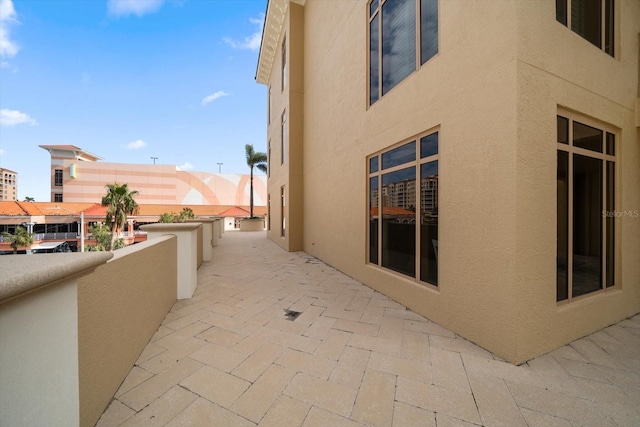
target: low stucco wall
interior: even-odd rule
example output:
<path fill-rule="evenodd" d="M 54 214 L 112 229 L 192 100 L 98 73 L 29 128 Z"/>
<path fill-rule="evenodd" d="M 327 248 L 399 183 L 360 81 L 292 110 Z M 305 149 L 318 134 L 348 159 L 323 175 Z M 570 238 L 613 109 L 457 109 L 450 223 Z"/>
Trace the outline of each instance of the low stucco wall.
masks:
<path fill-rule="evenodd" d="M 203 261 L 203 226 L 201 225 L 197 230 L 197 266 L 199 269 Z"/>
<path fill-rule="evenodd" d="M 177 238 L 173 236 L 164 236 L 115 251 L 114 256 L 108 263 L 99 267 L 94 273 L 79 280 L 78 291 L 78 329 L 80 416 L 80 426 L 94 426 L 141 353 L 176 300 L 177 278 Z"/>

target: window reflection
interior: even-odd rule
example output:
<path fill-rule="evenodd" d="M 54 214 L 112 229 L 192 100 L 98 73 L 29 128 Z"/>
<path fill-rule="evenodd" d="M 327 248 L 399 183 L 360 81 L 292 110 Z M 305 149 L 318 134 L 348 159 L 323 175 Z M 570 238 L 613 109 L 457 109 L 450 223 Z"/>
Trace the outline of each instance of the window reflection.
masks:
<path fill-rule="evenodd" d="M 420 0 L 421 40 L 421 64 L 423 64 L 436 54 L 438 50 L 438 0 Z"/>
<path fill-rule="evenodd" d="M 415 152 L 415 140 L 409 143 L 394 149 L 382 154 L 382 169 L 387 169 L 392 167 L 415 160 L 416 153 Z"/>
<path fill-rule="evenodd" d="M 421 217 L 420 240 L 420 280 L 437 286 L 438 282 L 437 260 L 438 256 L 438 161 L 421 164 L 420 181 L 420 207 Z"/>
<path fill-rule="evenodd" d="M 400 0 L 387 0 L 382 6 L 382 95 L 385 94 L 416 69 L 416 31 L 415 2 Z"/>
<path fill-rule="evenodd" d="M 378 41 L 379 15 L 376 15 L 370 23 L 370 64 L 369 76 L 370 74 L 370 104 L 372 104 L 378 100 L 379 96 L 379 74 Z"/>
<path fill-rule="evenodd" d="M 574 146 L 598 152 L 602 152 L 603 144 L 603 133 L 601 130 L 573 121 L 573 142 Z"/>
<path fill-rule="evenodd" d="M 369 229 L 369 239 L 370 243 L 369 248 L 369 262 L 376 264 L 378 263 L 378 235 L 379 211 L 378 204 L 379 198 L 378 177 L 372 177 L 369 181 L 370 192 L 369 193 L 369 214 L 370 218 Z"/>
<path fill-rule="evenodd" d="M 416 208 L 416 179 L 415 166 L 383 175 L 380 193 L 382 209 L 382 266 L 415 277 Z"/>

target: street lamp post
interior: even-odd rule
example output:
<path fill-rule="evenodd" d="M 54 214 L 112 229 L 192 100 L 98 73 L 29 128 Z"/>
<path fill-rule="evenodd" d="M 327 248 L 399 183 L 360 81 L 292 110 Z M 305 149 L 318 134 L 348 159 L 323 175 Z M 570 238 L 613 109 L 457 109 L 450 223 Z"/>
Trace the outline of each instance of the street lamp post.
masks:
<path fill-rule="evenodd" d="M 221 166 L 224 164 L 219 162 L 217 164 L 219 167 L 219 173 L 221 173 Z"/>
<path fill-rule="evenodd" d="M 156 163 L 156 159 L 157 161 L 158 157 L 150 156 L 152 157 L 150 157 L 153 161 L 154 166 Z"/>

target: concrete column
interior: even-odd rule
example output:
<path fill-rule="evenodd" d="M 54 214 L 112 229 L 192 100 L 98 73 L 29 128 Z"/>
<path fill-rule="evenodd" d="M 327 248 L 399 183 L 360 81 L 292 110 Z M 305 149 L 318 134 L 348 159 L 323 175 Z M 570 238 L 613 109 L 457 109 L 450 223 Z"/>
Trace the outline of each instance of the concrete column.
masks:
<path fill-rule="evenodd" d="M 198 251 L 197 240 L 197 231 L 203 224 L 199 222 L 193 223 L 160 223 L 144 225 L 140 227 L 143 231 L 147 232 L 148 239 L 152 239 L 156 237 L 169 234 L 177 237 L 177 247 L 178 257 L 177 274 L 178 278 L 177 299 L 191 299 L 197 286 Z"/>
<path fill-rule="evenodd" d="M 212 258 L 212 249 L 214 245 L 214 225 L 215 219 L 207 218 L 201 219 L 186 220 L 187 223 L 201 223 L 203 227 L 203 244 L 202 248 L 203 256 L 203 261 L 210 261 Z"/>

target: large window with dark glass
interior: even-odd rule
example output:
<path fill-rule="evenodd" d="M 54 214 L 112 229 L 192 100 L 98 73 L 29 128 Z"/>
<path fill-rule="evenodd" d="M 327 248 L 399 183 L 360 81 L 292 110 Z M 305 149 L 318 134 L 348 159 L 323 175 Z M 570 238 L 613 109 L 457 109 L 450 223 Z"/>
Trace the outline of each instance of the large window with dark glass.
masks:
<path fill-rule="evenodd" d="M 614 56 L 615 6 L 615 0 L 556 0 L 556 20 L 569 28 L 574 32 L 604 51 L 609 55 Z"/>
<path fill-rule="evenodd" d="M 615 207 L 615 132 L 606 126 L 569 113 L 560 113 L 557 118 L 557 301 L 564 301 L 615 286 L 615 218 L 617 214 Z"/>
<path fill-rule="evenodd" d="M 374 103 L 438 52 L 438 0 L 371 0 L 368 5 L 369 77 L 369 105 Z"/>
<path fill-rule="evenodd" d="M 411 139 L 393 147 L 368 157 L 369 228 L 368 239 L 368 262 L 413 278 L 417 281 L 437 286 L 438 280 L 438 132 L 430 132 Z"/>
<path fill-rule="evenodd" d="M 54 181 L 55 185 L 56 186 L 62 186 L 63 184 L 63 170 L 59 169 L 55 169 Z"/>

